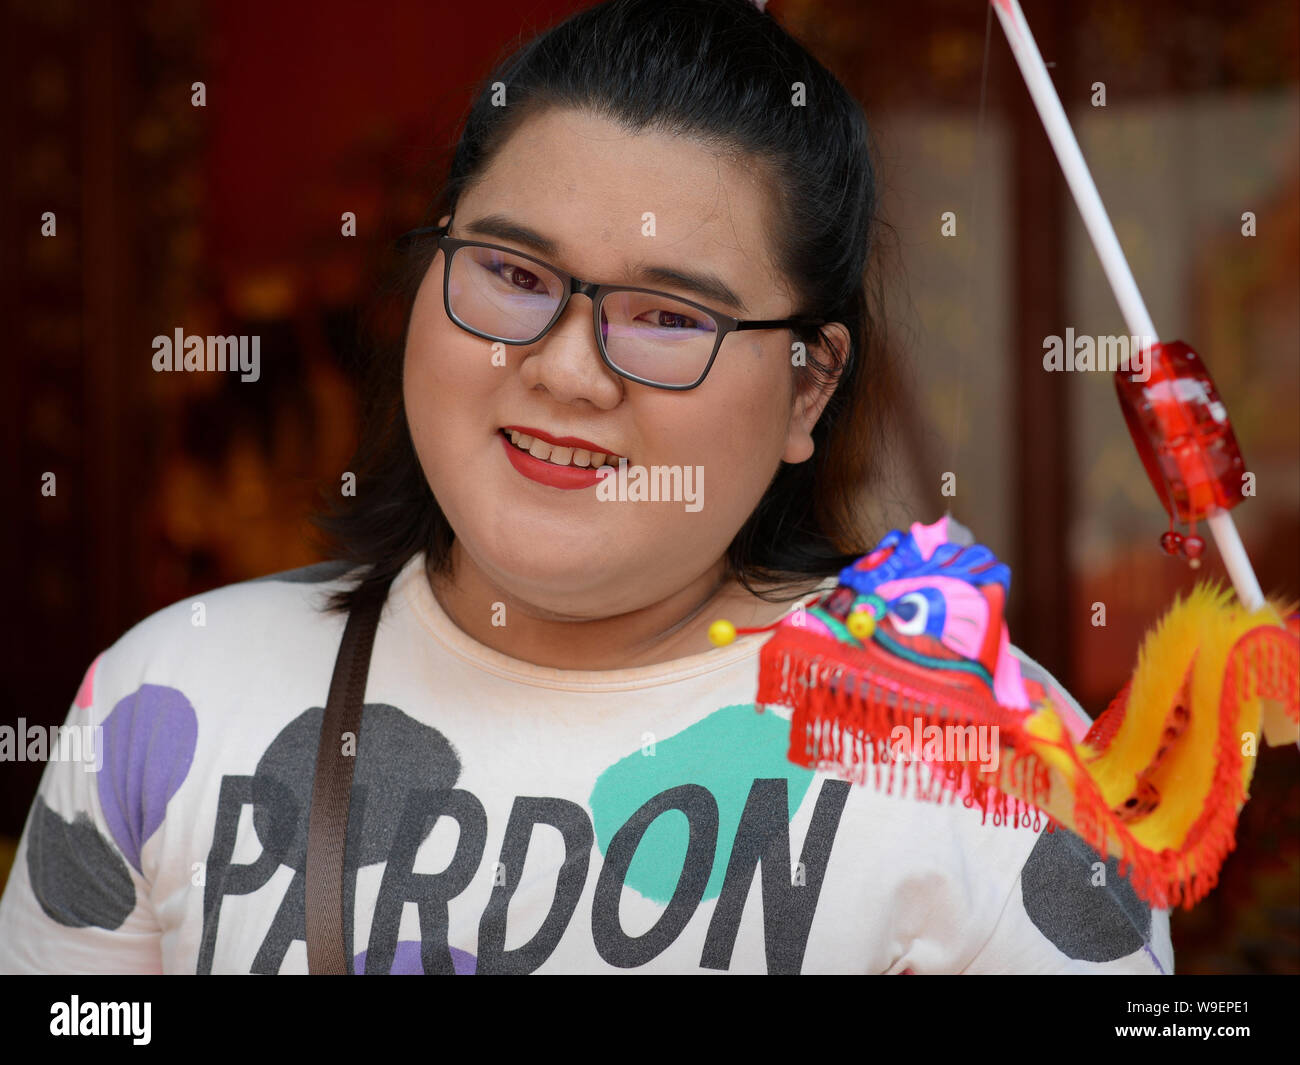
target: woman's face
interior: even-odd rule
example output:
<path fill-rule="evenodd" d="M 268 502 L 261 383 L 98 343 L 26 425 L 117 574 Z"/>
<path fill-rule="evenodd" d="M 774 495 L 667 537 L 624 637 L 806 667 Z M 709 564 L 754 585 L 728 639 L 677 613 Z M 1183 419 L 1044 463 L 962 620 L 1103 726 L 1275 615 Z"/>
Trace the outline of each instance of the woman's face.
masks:
<path fill-rule="evenodd" d="M 406 344 L 403 394 L 413 441 L 426 478 L 456 535 L 455 565 L 475 567 L 474 581 L 544 617 L 602 619 L 650 606 L 718 572 L 725 549 L 761 499 L 780 462 L 804 462 L 813 452 L 810 431 L 831 393 L 795 395 L 790 332 L 776 328 L 728 334 L 703 384 L 686 392 L 657 389 L 618 377 L 602 363 L 594 334 L 590 299 L 575 294 L 549 334 L 525 348 L 494 344 L 462 330 L 446 316 L 443 299 L 444 255 L 436 256 L 415 299 Z M 783 319 L 796 310 L 792 293 L 771 264 L 767 197 L 753 168 L 731 162 L 695 141 L 659 134 L 631 135 L 619 126 L 583 112 L 552 109 L 523 123 L 458 203 L 450 235 L 516 248 L 596 283 L 621 283 L 670 292 L 744 319 Z M 637 467 L 694 467 L 698 502 L 602 500 L 595 486 L 570 491 L 520 473 L 501 431 L 506 426 L 530 426 L 554 438 L 581 437 Z M 713 275 L 735 291 L 744 307 L 641 276 L 647 266 Z M 488 216 L 531 231 L 555 246 L 548 251 L 475 224 Z"/>

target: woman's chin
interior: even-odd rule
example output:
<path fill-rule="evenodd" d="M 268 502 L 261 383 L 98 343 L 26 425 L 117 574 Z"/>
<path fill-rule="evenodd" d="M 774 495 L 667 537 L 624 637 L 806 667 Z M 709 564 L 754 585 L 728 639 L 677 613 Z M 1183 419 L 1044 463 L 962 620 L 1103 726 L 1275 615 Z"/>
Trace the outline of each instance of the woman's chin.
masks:
<path fill-rule="evenodd" d="M 502 583 L 530 601 L 560 598 L 571 601 L 586 590 L 594 594 L 622 583 L 623 570 L 616 557 L 605 558 L 593 552 L 590 538 L 576 534 L 570 525 L 568 532 L 553 535 L 521 533 L 509 542 L 486 545 L 486 552 L 474 551 L 474 555 L 490 568 L 496 583 Z"/>

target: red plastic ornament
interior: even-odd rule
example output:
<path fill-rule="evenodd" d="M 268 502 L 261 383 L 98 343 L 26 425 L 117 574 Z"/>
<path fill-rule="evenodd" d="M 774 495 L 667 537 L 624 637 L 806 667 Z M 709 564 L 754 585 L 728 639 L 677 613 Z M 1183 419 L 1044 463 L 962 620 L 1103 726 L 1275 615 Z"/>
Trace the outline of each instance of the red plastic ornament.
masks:
<path fill-rule="evenodd" d="M 1154 344 L 1146 350 L 1150 373 L 1147 381 L 1134 381 L 1131 370 L 1117 369 L 1114 380 L 1124 418 L 1147 474 L 1171 520 L 1193 526 L 1216 510 L 1229 510 L 1242 501 L 1244 462 L 1227 415 L 1211 377 L 1195 351 L 1181 341 Z M 1196 567 L 1205 542 L 1194 534 L 1183 539 L 1171 529 L 1160 540 L 1166 553 L 1182 552 Z"/>

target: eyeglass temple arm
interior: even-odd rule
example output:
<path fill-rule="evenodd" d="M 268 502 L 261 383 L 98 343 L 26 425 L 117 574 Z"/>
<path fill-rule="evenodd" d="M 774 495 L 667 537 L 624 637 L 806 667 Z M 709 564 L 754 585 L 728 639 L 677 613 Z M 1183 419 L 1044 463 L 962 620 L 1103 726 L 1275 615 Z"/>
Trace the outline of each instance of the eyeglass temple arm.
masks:
<path fill-rule="evenodd" d="M 750 320 L 739 322 L 735 325 L 735 330 L 746 330 L 779 328 L 798 325 L 807 326 L 818 326 L 826 324 L 824 319 L 791 318 L 778 320 Z"/>
<path fill-rule="evenodd" d="M 399 248 L 404 248 L 413 240 L 418 237 L 431 234 L 444 235 L 450 226 L 434 226 L 418 227 L 406 232 L 397 237 L 394 243 Z"/>

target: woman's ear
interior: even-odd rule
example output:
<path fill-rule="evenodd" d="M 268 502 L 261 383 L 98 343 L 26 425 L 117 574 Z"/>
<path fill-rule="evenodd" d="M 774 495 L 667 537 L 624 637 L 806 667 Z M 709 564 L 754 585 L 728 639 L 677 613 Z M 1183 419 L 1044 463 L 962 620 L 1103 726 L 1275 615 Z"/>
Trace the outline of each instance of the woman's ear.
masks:
<path fill-rule="evenodd" d="M 815 451 L 811 433 L 837 386 L 850 346 L 850 337 L 846 327 L 837 322 L 821 327 L 831 346 L 820 342 L 811 346 L 810 354 L 815 351 L 819 364 L 841 367 L 824 382 L 809 374 L 805 374 L 794 398 L 786 446 L 781 460 L 792 464 L 807 461 Z"/>
<path fill-rule="evenodd" d="M 447 225 L 452 215 L 448 214 L 439 219 L 438 225 L 442 227 Z"/>

